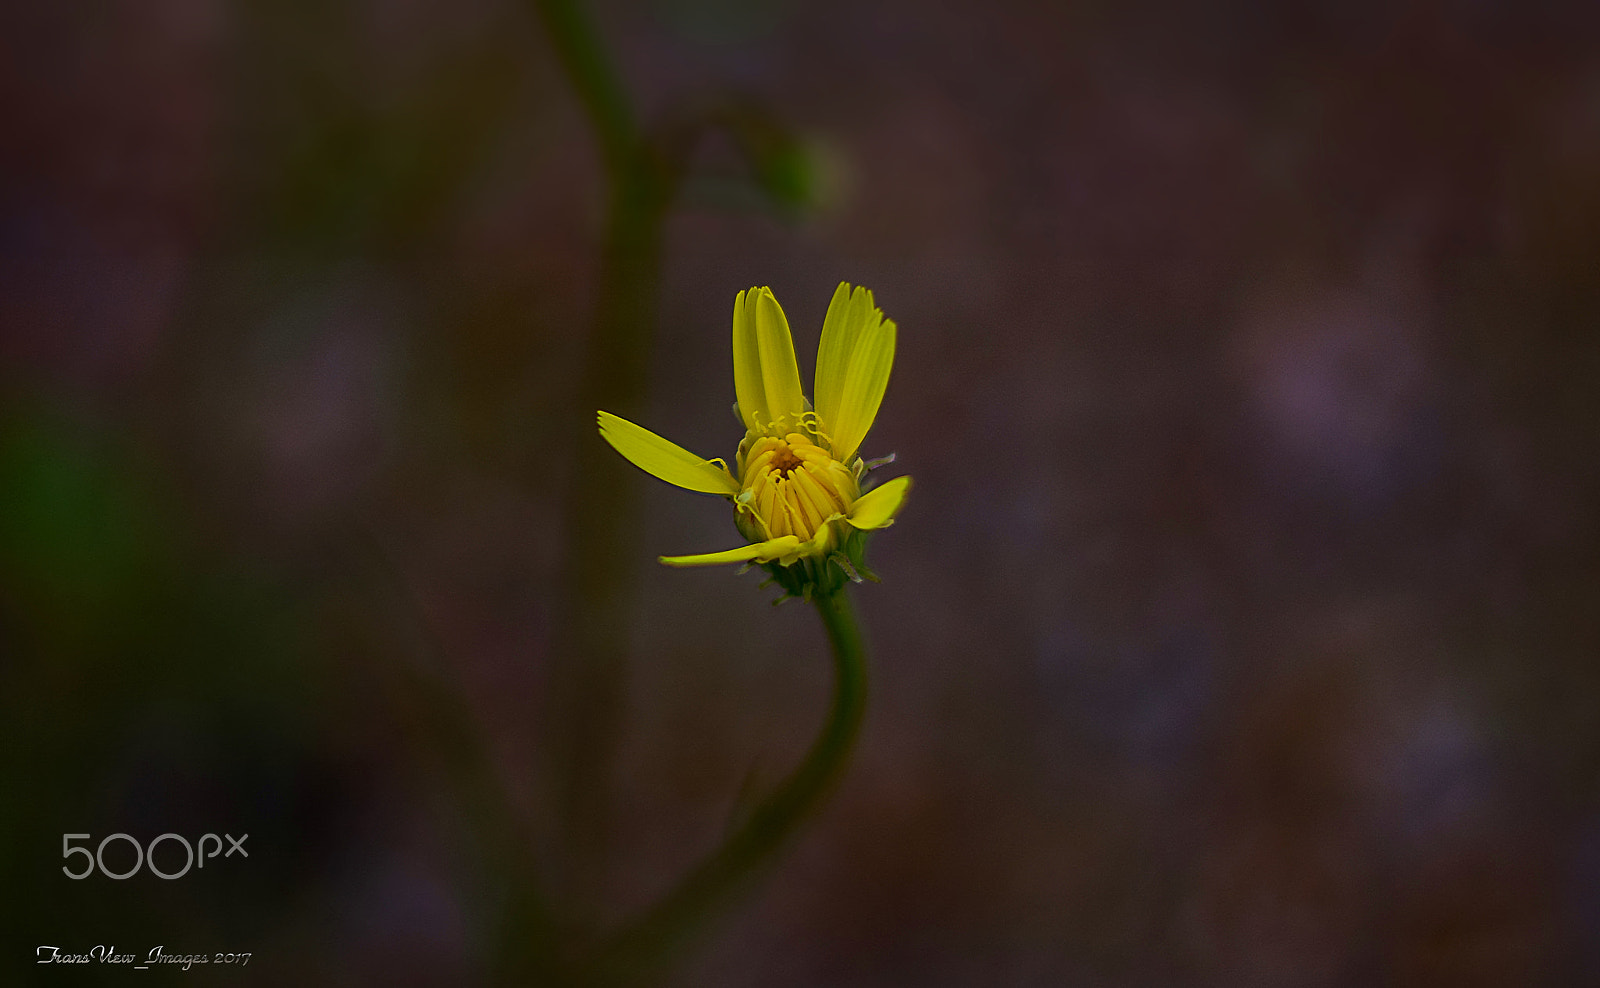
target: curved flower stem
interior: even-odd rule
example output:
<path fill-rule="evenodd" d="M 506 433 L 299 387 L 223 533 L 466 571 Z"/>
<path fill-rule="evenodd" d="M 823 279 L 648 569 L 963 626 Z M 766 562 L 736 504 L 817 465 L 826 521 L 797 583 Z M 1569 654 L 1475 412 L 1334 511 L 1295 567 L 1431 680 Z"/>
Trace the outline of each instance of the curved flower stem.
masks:
<path fill-rule="evenodd" d="M 642 524 L 636 509 L 641 479 L 594 436 L 594 409 L 606 409 L 634 420 L 643 413 L 647 395 L 665 227 L 702 135 L 722 127 L 748 147 L 754 172 L 772 171 L 790 141 L 785 131 L 733 99 L 670 111 L 652 126 L 643 124 L 584 0 L 528 0 L 593 130 L 605 172 L 608 200 L 593 324 L 569 428 L 575 451 L 562 527 L 568 545 L 550 653 L 549 763 L 559 847 L 554 879 L 577 927 L 587 926 L 594 908 L 589 896 L 605 870 L 610 825 L 609 782 L 619 740 L 629 672 L 628 635 L 636 569 L 628 563 Z"/>
<path fill-rule="evenodd" d="M 827 721 L 802 762 L 710 856 L 640 918 L 604 944 L 595 962 L 594 981 L 609 985 L 625 984 L 648 974 L 764 866 L 831 792 L 849 759 L 863 719 L 868 683 L 866 657 L 855 614 L 844 588 L 814 600 L 833 648 L 835 669 L 834 691 Z"/>

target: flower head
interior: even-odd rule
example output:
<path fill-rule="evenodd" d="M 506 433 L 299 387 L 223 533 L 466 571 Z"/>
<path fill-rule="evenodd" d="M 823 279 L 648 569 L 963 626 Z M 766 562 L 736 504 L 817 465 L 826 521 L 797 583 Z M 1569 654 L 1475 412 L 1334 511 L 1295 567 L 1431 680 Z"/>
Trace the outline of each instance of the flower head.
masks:
<path fill-rule="evenodd" d="M 874 304 L 870 290 L 840 283 L 824 319 L 816 369 L 814 406 L 803 394 L 787 319 L 771 291 L 764 287 L 741 292 L 735 300 L 733 318 L 733 363 L 738 415 L 746 430 L 732 472 L 723 459 L 706 460 L 618 416 L 599 411 L 600 434 L 624 457 L 656 477 L 689 490 L 724 496 L 735 509 L 735 525 L 750 544 L 720 552 L 660 558 L 668 566 L 690 566 L 753 562 L 764 565 L 779 585 L 794 596 L 833 592 L 845 578 L 867 573 L 863 560 L 864 532 L 892 525 L 912 483 L 902 476 L 868 491 L 868 468 L 858 451 L 876 416 L 889 379 L 897 329 Z"/>

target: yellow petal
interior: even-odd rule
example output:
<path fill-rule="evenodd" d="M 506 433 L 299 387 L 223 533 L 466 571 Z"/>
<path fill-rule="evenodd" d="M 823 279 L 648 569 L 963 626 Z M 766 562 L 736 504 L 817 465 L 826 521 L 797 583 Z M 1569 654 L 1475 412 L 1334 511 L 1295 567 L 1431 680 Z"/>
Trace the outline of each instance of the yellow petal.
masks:
<path fill-rule="evenodd" d="M 770 290 L 762 288 L 755 300 L 755 318 L 762 382 L 769 420 L 787 416 L 791 430 L 805 408 L 790 329 L 783 311 Z M 747 295 L 746 303 L 747 313 L 751 302 Z"/>
<path fill-rule="evenodd" d="M 599 411 L 598 418 L 601 436 L 624 457 L 643 470 L 667 482 L 693 491 L 731 496 L 739 493 L 739 485 L 727 470 L 680 447 L 640 426 L 605 411 Z"/>
<path fill-rule="evenodd" d="M 877 529 L 891 525 L 904 503 L 912 484 L 912 477 L 904 476 L 892 480 L 860 497 L 852 506 L 847 518 L 850 524 L 859 529 Z"/>
<path fill-rule="evenodd" d="M 755 296 L 761 289 L 752 289 L 747 292 L 742 290 L 736 298 L 733 316 L 733 354 L 737 409 L 747 431 L 755 429 L 757 418 L 766 423 L 771 421 L 763 387 L 755 318 Z"/>
<path fill-rule="evenodd" d="M 796 426 L 799 415 L 806 410 L 788 324 L 781 308 L 769 288 L 757 287 L 740 293 L 735 300 L 733 327 L 733 349 L 735 386 L 738 411 L 747 430 L 766 430 L 777 420 L 788 417 L 790 430 Z"/>
<path fill-rule="evenodd" d="M 686 556 L 658 557 L 662 564 L 677 567 L 683 567 L 717 565 L 752 561 L 765 562 L 795 552 L 803 545 L 796 536 L 789 535 L 720 552 Z"/>
<path fill-rule="evenodd" d="M 835 527 L 834 522 L 839 516 L 835 515 L 820 527 L 810 540 L 802 544 L 794 551 L 778 561 L 788 564 L 805 557 L 825 555 L 833 547 L 835 539 Z"/>
<path fill-rule="evenodd" d="M 842 318 L 836 322 L 835 338 L 825 340 L 819 353 L 818 414 L 833 441 L 833 455 L 846 463 L 854 456 L 873 423 L 884 395 L 893 361 L 896 341 L 896 323 L 883 318 L 881 311 L 874 307 L 871 293 L 859 288 L 852 296 Z"/>
<path fill-rule="evenodd" d="M 847 282 L 841 282 L 837 288 L 825 316 L 818 353 L 815 380 L 815 408 L 826 427 L 831 427 L 839 411 L 850 357 L 868 318 L 874 311 L 871 292 L 859 286 L 853 290 Z"/>

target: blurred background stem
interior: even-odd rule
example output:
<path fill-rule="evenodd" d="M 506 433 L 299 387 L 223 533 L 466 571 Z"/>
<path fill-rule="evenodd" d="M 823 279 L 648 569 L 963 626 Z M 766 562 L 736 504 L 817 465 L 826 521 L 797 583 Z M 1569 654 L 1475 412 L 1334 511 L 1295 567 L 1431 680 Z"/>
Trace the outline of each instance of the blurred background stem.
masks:
<path fill-rule="evenodd" d="M 802 762 L 769 797 L 759 803 L 710 856 L 639 918 L 610 940 L 595 963 L 594 983 L 617 986 L 633 983 L 649 976 L 671 960 L 674 953 L 734 895 L 770 863 L 786 842 L 821 804 L 841 776 L 855 744 L 864 715 L 868 686 L 867 662 L 859 627 L 846 588 L 814 600 L 833 649 L 835 677 L 829 718 Z"/>
<path fill-rule="evenodd" d="M 619 711 L 626 684 L 627 632 L 634 587 L 631 545 L 637 532 L 635 476 L 601 443 L 594 441 L 593 409 L 606 408 L 636 418 L 645 399 L 659 269 L 661 233 L 679 170 L 651 148 L 637 124 L 625 91 L 584 8 L 571 0 L 535 0 L 535 8 L 594 131 L 605 166 L 609 201 L 593 327 L 576 406 L 586 414 L 569 424 L 575 451 L 573 479 L 565 511 L 565 575 L 552 652 L 551 763 L 562 852 L 559 878 L 567 897 L 580 910 L 606 839 L 606 784 L 618 737 Z"/>
<path fill-rule="evenodd" d="M 756 184 L 780 210 L 804 202 L 806 190 L 795 179 L 798 145 L 783 128 L 743 101 L 716 100 L 665 116 L 655 127 L 642 126 L 587 10 L 574 0 L 534 0 L 534 7 L 593 130 L 606 173 L 608 209 L 597 287 L 595 316 L 575 406 L 583 412 L 570 424 L 574 470 L 564 513 L 565 563 L 550 655 L 551 687 L 546 728 L 559 843 L 556 880 L 564 901 L 565 941 L 591 944 L 610 836 L 609 793 L 628 681 L 628 651 L 638 554 L 638 473 L 595 437 L 594 410 L 603 408 L 633 420 L 643 418 L 657 309 L 663 232 L 698 139 L 709 128 L 726 128 L 746 152 Z M 621 970 L 650 954 L 718 902 L 725 886 L 772 850 L 817 798 L 848 748 L 859 718 L 860 646 L 843 597 L 819 603 L 841 655 L 841 691 L 829 732 L 799 772 L 737 837 L 622 940 Z"/>

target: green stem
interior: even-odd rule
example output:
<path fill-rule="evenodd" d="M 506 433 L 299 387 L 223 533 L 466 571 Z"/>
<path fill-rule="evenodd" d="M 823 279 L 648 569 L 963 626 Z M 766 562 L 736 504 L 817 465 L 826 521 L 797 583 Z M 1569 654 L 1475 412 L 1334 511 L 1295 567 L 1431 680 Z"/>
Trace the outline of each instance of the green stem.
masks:
<path fill-rule="evenodd" d="M 607 833 L 607 783 L 618 737 L 628 668 L 627 633 L 634 569 L 628 562 L 638 528 L 636 476 L 594 435 L 594 410 L 603 408 L 631 418 L 641 412 L 647 387 L 663 228 L 677 178 L 676 159 L 659 155 L 638 126 L 633 109 L 590 16 L 578 0 L 532 0 L 554 50 L 592 126 L 605 165 L 609 203 L 600 267 L 595 318 L 571 424 L 575 463 L 562 526 L 570 540 L 550 662 L 551 700 L 549 757 L 561 854 L 554 868 L 574 927 L 586 926 L 589 881 L 602 869 Z"/>
<path fill-rule="evenodd" d="M 632 108 L 617 73 L 611 65 L 595 28 L 581 3 L 576 0 L 535 0 L 534 4 L 566 73 L 595 130 L 608 171 L 615 184 L 627 170 L 641 142 Z"/>
<path fill-rule="evenodd" d="M 596 981 L 613 986 L 634 981 L 658 966 L 775 855 L 806 819 L 818 808 L 840 778 L 854 746 L 863 718 L 867 693 L 867 662 L 859 628 L 845 588 L 814 600 L 832 645 L 835 669 L 833 698 L 827 721 L 802 762 L 723 844 L 641 917 L 605 944 L 596 962 Z"/>

